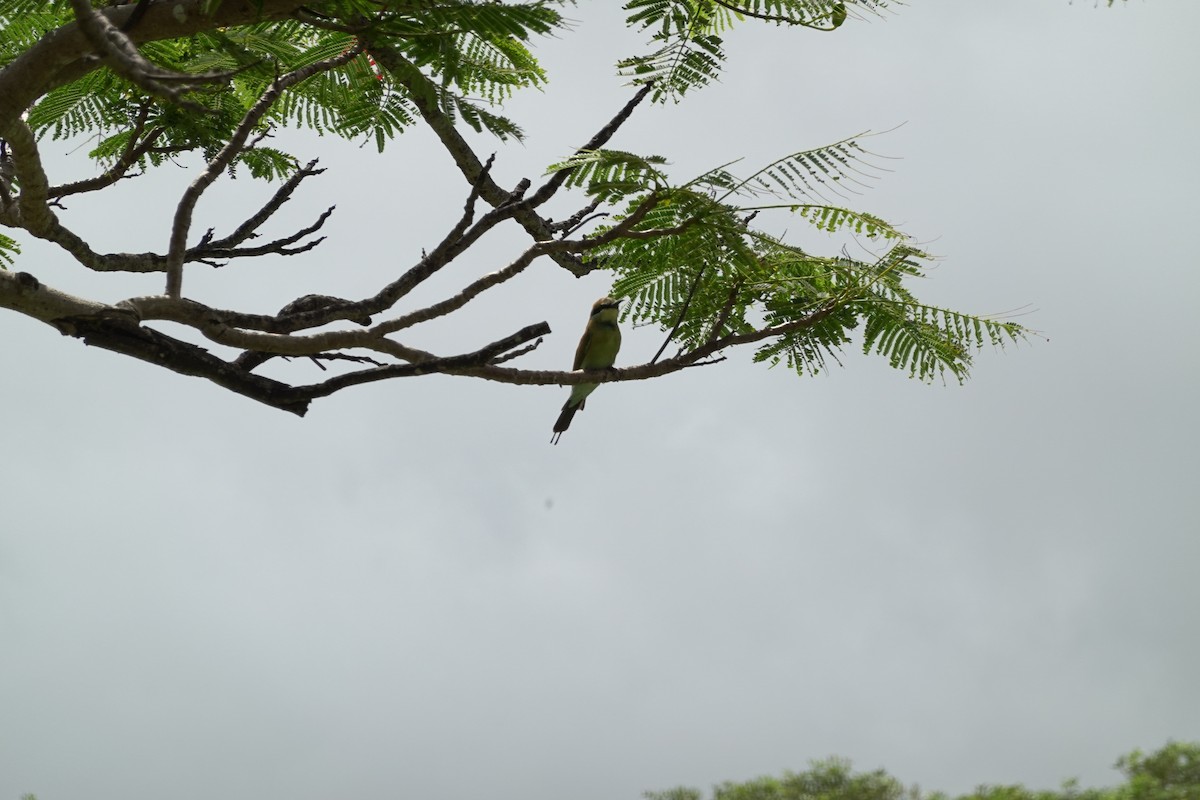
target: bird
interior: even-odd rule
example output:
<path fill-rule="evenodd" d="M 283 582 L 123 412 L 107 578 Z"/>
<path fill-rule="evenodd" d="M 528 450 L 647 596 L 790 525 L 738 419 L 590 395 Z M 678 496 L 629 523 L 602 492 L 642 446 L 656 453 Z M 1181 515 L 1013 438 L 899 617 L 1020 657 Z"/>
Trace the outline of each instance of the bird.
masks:
<path fill-rule="evenodd" d="M 621 335 L 618 325 L 618 312 L 619 300 L 604 296 L 593 304 L 588 322 L 575 354 L 573 370 L 591 370 L 612 368 L 621 345 Z M 557 444 L 563 432 L 567 430 L 576 411 L 583 409 L 586 397 L 598 387 L 597 383 L 580 383 L 572 386 L 570 394 L 553 427 L 552 444 Z"/>

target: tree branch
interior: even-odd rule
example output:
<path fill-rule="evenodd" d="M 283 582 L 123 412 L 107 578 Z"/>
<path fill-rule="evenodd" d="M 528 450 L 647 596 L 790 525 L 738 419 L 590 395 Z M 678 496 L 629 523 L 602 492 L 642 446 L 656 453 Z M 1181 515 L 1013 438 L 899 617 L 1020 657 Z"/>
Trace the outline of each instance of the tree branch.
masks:
<path fill-rule="evenodd" d="M 28 273 L 0 271 L 0 307 L 12 309 L 51 325 L 64 334 L 83 339 L 85 343 L 133 357 L 184 374 L 205 378 L 235 392 L 267 404 L 302 416 L 308 408 L 308 399 L 295 397 L 286 384 L 249 373 L 218 358 L 202 348 L 139 325 L 135 315 L 124 309 L 78 298 L 44 285 Z"/>
<path fill-rule="evenodd" d="M 510 264 L 502 269 L 486 274 L 470 284 L 457 294 L 447 299 L 424 308 L 376 325 L 373 330 L 380 334 L 392 333 L 448 314 L 461 308 L 484 291 L 514 277 L 525 269 L 539 256 L 545 254 L 545 247 L 541 242 L 530 247 Z"/>
<path fill-rule="evenodd" d="M 703 264 L 699 269 L 686 298 L 681 308 L 674 326 L 665 339 L 659 349 L 651 359 L 649 363 L 653 364 L 657 361 L 680 328 L 687 311 L 699 286 L 701 280 L 707 268 L 707 264 Z"/>
<path fill-rule="evenodd" d="M 716 4 L 734 12 L 749 17 L 778 24 L 784 24 L 805 27 L 814 30 L 828 32 L 836 29 L 842 23 L 838 22 L 829 28 L 816 25 L 782 15 L 767 14 L 736 5 L 728 0 L 713 0 Z M 831 22 L 836 21 L 836 10 L 833 15 L 829 15 Z M 845 15 L 843 6 L 842 17 Z"/>
<path fill-rule="evenodd" d="M 257 230 L 276 213 L 283 204 L 287 202 L 303 180 L 309 177 L 322 174 L 325 170 L 316 168 L 317 159 L 313 159 L 290 176 L 276 191 L 270 200 L 257 212 L 246 220 L 227 236 L 221 239 L 209 241 L 205 246 L 210 250 L 228 250 L 257 235 Z M 309 232 L 314 231 L 321 226 L 317 224 Z M 322 218 L 327 217 L 328 211 Z"/>
<path fill-rule="evenodd" d="M 201 107 L 185 101 L 183 95 L 201 85 L 226 82 L 235 72 L 194 74 L 165 70 L 145 59 L 122 30 L 93 8 L 89 0 L 70 0 L 79 26 L 108 66 L 115 72 L 150 94 L 196 110 Z M 142 4 L 132 12 L 129 19 L 135 22 L 145 13 L 146 7 Z"/>
<path fill-rule="evenodd" d="M 41 94 L 79 78 L 100 67 L 102 62 L 94 57 L 94 46 L 78 23 L 71 23 L 48 33 L 0 70 L 0 138 L 10 138 L 10 128 Z M 126 36 L 134 44 L 170 38 L 184 37 L 205 31 L 255 22 L 288 18 L 304 4 L 304 0 L 263 0 L 214 3 L 209 0 L 156 0 L 142 10 L 142 19 Z M 138 11 L 133 3 L 97 9 L 98 14 L 120 28 Z"/>
<path fill-rule="evenodd" d="M 155 127 L 139 141 L 149 114 L 150 103 L 142 103 L 126 149 L 112 166 L 99 176 L 49 189 L 49 197 L 56 199 L 71 195 L 104 189 L 125 177 L 127 172 L 144 156 L 152 150 L 154 144 L 165 132 L 165 128 Z"/>
<path fill-rule="evenodd" d="M 576 153 L 600 149 L 607 143 L 653 88 L 654 82 L 649 80 L 624 107 L 581 148 Z M 535 208 L 543 204 L 553 196 L 574 170 L 573 166 L 556 171 L 530 198 L 530 205 Z"/>
<path fill-rule="evenodd" d="M 403 86 L 422 117 L 438 137 L 468 182 L 474 185 L 483 172 L 483 165 L 454 123 L 440 108 L 437 88 L 419 69 L 396 50 L 367 37 L 367 47 L 380 65 L 388 71 L 399 85 Z M 551 239 L 553 234 L 548 222 L 531 208 L 523 207 L 513 215 L 536 241 Z M 509 194 L 489 177 L 485 176 L 479 188 L 480 196 L 493 207 L 504 203 Z M 559 253 L 555 258 L 556 262 L 577 276 L 586 274 L 592 270 L 576 257 L 566 253 Z"/>
<path fill-rule="evenodd" d="M 412 364 L 392 365 L 343 374 L 317 384 L 295 387 L 296 395 L 312 399 L 329 395 L 339 390 L 350 386 L 398 377 L 412 377 L 430 374 L 453 372 L 486 364 L 494 360 L 509 360 L 504 354 L 526 343 L 550 333 L 549 324 L 542 322 L 524 328 L 509 336 L 492 343 L 474 352 L 451 357 L 433 358 Z"/>
<path fill-rule="evenodd" d="M 362 52 L 363 44 L 357 41 L 353 46 L 336 56 L 303 67 L 276 78 L 247 112 L 227 144 L 211 159 L 203 171 L 185 191 L 178 205 L 173 223 L 167 260 L 167 295 L 176 298 L 181 296 L 182 270 L 186 248 L 186 240 L 195 206 L 199 198 L 242 150 L 251 131 L 286 89 L 318 73 L 334 69 L 350 61 Z"/>

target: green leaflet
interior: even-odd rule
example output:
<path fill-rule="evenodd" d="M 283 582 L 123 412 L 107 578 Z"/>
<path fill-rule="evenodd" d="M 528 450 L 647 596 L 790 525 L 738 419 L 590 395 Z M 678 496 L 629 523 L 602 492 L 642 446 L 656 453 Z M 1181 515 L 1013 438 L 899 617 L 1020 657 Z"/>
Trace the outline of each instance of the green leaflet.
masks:
<path fill-rule="evenodd" d="M 546 172 L 551 173 L 568 169 L 572 171 L 564 183 L 568 187 L 583 187 L 587 194 L 609 202 L 613 202 L 625 197 L 657 189 L 666 185 L 667 177 L 661 168 L 667 164 L 665 157 L 654 155 L 644 156 L 620 150 L 601 149 L 580 151 L 565 161 L 552 165 Z"/>
<path fill-rule="evenodd" d="M 9 266 L 15 265 L 15 256 L 20 254 L 20 246 L 17 241 L 1 233 L 0 234 L 0 269 L 8 269 Z"/>
<path fill-rule="evenodd" d="M 655 100 L 670 98 L 677 100 L 690 90 L 700 88 L 718 78 L 724 57 L 720 34 L 748 18 L 785 25 L 801 26 L 829 31 L 840 27 L 847 15 L 846 3 L 837 0 L 659 0 L 627 0 L 624 6 L 628 25 L 651 32 L 651 52 L 622 59 L 618 64 L 621 74 L 641 83 L 655 82 Z M 865 12 L 877 14 L 891 5 L 893 0 L 851 0 L 850 5 Z"/>

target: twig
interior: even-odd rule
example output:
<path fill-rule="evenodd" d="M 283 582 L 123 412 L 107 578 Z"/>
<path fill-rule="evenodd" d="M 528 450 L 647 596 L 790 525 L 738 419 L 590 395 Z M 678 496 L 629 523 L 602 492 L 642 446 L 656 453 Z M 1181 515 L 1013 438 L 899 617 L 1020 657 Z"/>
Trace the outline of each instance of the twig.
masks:
<path fill-rule="evenodd" d="M 484 291 L 517 275 L 532 263 L 537 257 L 546 253 L 548 249 L 542 242 L 530 247 L 516 259 L 506 267 L 483 276 L 470 284 L 454 296 L 419 310 L 411 312 L 395 319 L 383 322 L 374 327 L 374 331 L 381 335 L 392 333 L 448 314 L 459 309 Z"/>
<path fill-rule="evenodd" d="M 555 223 L 550 223 L 549 226 L 552 232 L 561 234 L 564 238 L 582 226 L 592 213 L 596 211 L 603 199 L 598 196 L 586 206 L 575 213 L 563 221 Z M 606 213 L 596 215 L 599 216 L 606 216 Z"/>
<path fill-rule="evenodd" d="M 149 102 L 143 102 L 139 109 L 128 143 L 124 151 L 112 166 L 99 176 L 52 188 L 48 191 L 51 198 L 60 198 L 74 194 L 99 190 L 107 187 L 124 178 L 131 167 L 152 150 L 155 142 L 166 132 L 164 128 L 154 127 L 145 137 L 141 138 L 151 107 Z"/>
<path fill-rule="evenodd" d="M 654 356 L 648 363 L 652 364 L 656 363 L 668 345 L 674 338 L 680 327 L 693 298 L 700 284 L 701 279 L 708 265 L 704 263 L 698 271 L 683 305 L 679 313 L 676 323 Z"/>
<path fill-rule="evenodd" d="M 356 363 L 365 363 L 380 367 L 386 366 L 384 363 L 365 355 L 358 355 L 334 352 L 329 353 L 318 353 L 307 357 L 323 371 L 327 371 L 327 368 L 320 362 L 324 360 L 330 361 L 337 360 L 350 361 Z"/>
<path fill-rule="evenodd" d="M 710 335 L 707 341 L 712 341 L 719 337 L 722 330 L 728 321 L 736 302 L 737 297 L 743 282 L 740 277 L 734 283 L 730 290 L 729 296 L 725 305 L 719 314 L 714 324 Z"/>
<path fill-rule="evenodd" d="M 392 365 L 335 376 L 319 384 L 295 387 L 297 395 L 311 399 L 327 396 L 345 387 L 397 377 L 408 377 L 447 372 L 484 365 L 521 345 L 550 333 L 549 324 L 542 322 L 524 328 L 509 336 L 499 340 L 471 353 L 441 358 L 435 358 L 412 364 Z"/>
<path fill-rule="evenodd" d="M 727 0 L 714 0 L 715 3 L 736 13 L 761 20 L 782 24 L 801 26 L 820 31 L 830 31 L 835 30 L 837 26 L 826 28 L 782 15 L 767 14 L 735 5 Z"/>

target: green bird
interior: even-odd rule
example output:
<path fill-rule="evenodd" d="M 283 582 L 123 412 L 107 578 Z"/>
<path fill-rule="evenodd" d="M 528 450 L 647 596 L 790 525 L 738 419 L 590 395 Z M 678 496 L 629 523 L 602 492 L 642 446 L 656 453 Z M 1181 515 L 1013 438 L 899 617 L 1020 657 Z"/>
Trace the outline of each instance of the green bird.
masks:
<path fill-rule="evenodd" d="M 606 296 L 599 299 L 593 305 L 588 323 L 576 351 L 573 370 L 607 369 L 613 366 L 621 344 L 621 335 L 618 325 L 618 301 Z M 569 396 L 553 428 L 552 443 L 557 444 L 563 432 L 567 430 L 576 411 L 583 409 L 587 396 L 597 388 L 597 383 L 582 383 L 573 385 Z"/>

